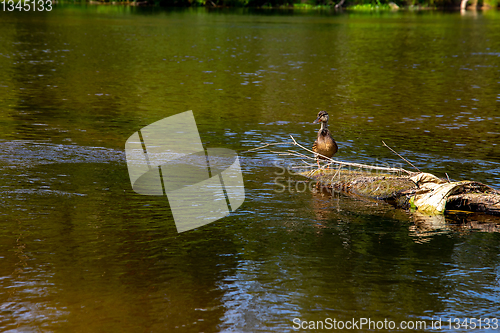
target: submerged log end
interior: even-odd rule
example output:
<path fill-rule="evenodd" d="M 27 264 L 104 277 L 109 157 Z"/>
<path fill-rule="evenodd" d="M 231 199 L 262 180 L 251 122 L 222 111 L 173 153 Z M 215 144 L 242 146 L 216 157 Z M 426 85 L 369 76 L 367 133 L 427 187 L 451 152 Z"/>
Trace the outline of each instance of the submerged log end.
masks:
<path fill-rule="evenodd" d="M 494 215 L 500 215 L 500 196 L 495 193 L 465 193 L 463 194 L 453 195 L 449 197 L 447 202 L 446 209 L 451 210 L 459 210 L 479 212 L 483 212 Z"/>

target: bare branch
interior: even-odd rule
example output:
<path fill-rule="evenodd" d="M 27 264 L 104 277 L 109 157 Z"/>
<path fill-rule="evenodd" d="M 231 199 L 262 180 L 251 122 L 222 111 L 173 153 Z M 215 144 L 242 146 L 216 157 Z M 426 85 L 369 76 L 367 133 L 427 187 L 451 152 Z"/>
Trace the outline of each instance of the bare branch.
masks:
<path fill-rule="evenodd" d="M 383 145 L 386 147 L 402 159 L 414 168 L 419 172 L 422 172 L 419 169 L 410 162 L 395 151 L 386 144 L 384 143 L 386 142 L 382 141 Z"/>
<path fill-rule="evenodd" d="M 291 142 L 280 142 L 278 143 L 269 143 L 262 146 L 247 150 L 247 151 L 242 152 L 240 153 L 245 153 L 261 149 L 271 146 L 285 144 L 294 144 Z"/>
<path fill-rule="evenodd" d="M 339 165 L 339 166 L 336 172 L 332 178 L 331 177 L 330 183 L 332 183 L 334 178 L 335 178 L 340 171 L 342 167 L 342 165 Z"/>
<path fill-rule="evenodd" d="M 319 170 L 323 170 L 333 164 L 339 165 L 339 168 L 334 176 L 335 177 L 339 173 L 342 166 L 348 166 L 358 168 L 377 170 L 380 170 L 388 172 L 396 172 L 400 173 L 403 172 L 410 175 L 414 173 L 402 168 L 398 168 L 375 166 L 368 165 L 357 163 L 345 162 L 332 159 L 321 154 L 316 153 L 310 149 L 309 149 L 298 143 L 292 135 L 290 135 L 292 141 L 275 143 L 269 143 L 262 146 L 251 149 L 243 152 L 244 153 L 250 152 L 276 145 L 291 144 L 313 154 L 314 157 L 312 157 L 296 151 L 288 149 L 286 152 L 280 151 L 269 151 L 280 156 L 293 156 L 315 161 L 318 156 L 321 157 L 327 161 L 327 164 L 319 168 Z M 421 171 L 408 161 L 394 151 L 389 147 L 382 141 L 387 148 L 388 148 L 408 163 L 420 172 Z M 311 167 L 316 165 L 314 164 L 308 164 L 305 160 L 301 160 L 305 166 Z"/>
<path fill-rule="evenodd" d="M 293 144 L 305 150 L 323 158 L 333 163 L 341 165 L 347 165 L 355 167 L 368 169 L 381 170 L 392 172 L 400 172 L 402 171 L 408 173 L 406 174 L 411 174 L 411 172 L 401 168 L 380 167 L 376 166 L 372 166 L 356 163 L 345 162 L 334 160 L 321 154 L 316 153 L 313 151 L 301 145 L 294 139 L 292 135 L 289 136 L 293 139 Z"/>

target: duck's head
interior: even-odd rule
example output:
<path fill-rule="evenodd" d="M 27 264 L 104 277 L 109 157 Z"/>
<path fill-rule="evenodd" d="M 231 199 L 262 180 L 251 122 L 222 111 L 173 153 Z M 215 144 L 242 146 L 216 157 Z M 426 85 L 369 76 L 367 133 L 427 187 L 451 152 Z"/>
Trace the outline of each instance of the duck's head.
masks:
<path fill-rule="evenodd" d="M 313 123 L 316 124 L 320 122 L 326 123 L 327 122 L 328 122 L 329 117 L 327 112 L 325 111 L 319 111 L 317 118 Z"/>

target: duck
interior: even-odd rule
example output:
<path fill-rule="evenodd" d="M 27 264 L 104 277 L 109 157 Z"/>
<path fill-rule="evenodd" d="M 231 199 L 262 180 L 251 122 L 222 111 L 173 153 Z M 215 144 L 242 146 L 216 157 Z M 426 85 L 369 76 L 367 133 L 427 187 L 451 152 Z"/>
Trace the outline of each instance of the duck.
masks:
<path fill-rule="evenodd" d="M 317 118 L 313 123 L 316 124 L 321 123 L 321 127 L 317 134 L 317 138 L 313 144 L 312 149 L 315 154 L 316 160 L 317 158 L 318 168 L 320 168 L 319 160 L 325 158 L 316 154 L 320 154 L 330 158 L 338 151 L 338 147 L 336 142 L 332 136 L 328 128 L 328 123 L 329 117 L 327 111 L 319 111 Z"/>

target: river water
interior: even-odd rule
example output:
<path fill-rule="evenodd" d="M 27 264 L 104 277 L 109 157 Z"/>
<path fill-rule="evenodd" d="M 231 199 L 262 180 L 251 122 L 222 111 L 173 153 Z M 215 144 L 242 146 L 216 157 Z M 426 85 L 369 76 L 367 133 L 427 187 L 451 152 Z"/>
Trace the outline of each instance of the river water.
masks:
<path fill-rule="evenodd" d="M 456 13 L 426 12 L 335 13 L 326 11 L 216 10 L 195 9 L 173 10 L 111 6 L 58 5 L 50 12 L 0 12 L 0 332 L 294 332 L 294 317 L 304 321 L 353 320 L 426 321 L 427 327 L 416 331 L 469 331 L 466 326 L 450 329 L 448 320 L 471 318 L 483 319 L 480 332 L 493 332 L 493 318 L 500 320 L 500 223 L 489 216 L 454 214 L 433 222 L 381 203 L 308 189 L 302 179 L 283 169 L 284 165 L 301 163 L 299 159 L 279 156 L 267 150 L 249 153 L 244 151 L 268 143 L 288 141 L 290 136 L 309 147 L 314 140 L 318 126 L 311 124 L 320 109 L 330 113 L 330 128 L 339 145 L 338 160 L 379 165 L 399 165 L 402 161 L 381 144 L 382 140 L 423 170 L 454 179 L 474 179 L 500 189 L 500 12 Z M 246 202 L 230 216 L 192 231 L 177 234 L 167 198 L 139 195 L 131 189 L 124 152 L 125 140 L 147 124 L 187 110 L 193 110 L 203 144 L 209 148 L 228 148 L 239 152 L 246 192 Z M 431 330 L 432 320 L 442 320 L 442 330 Z M 277 146 L 273 150 L 285 150 L 293 147 Z"/>

